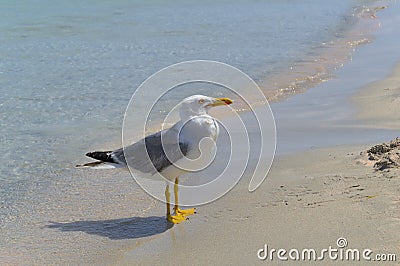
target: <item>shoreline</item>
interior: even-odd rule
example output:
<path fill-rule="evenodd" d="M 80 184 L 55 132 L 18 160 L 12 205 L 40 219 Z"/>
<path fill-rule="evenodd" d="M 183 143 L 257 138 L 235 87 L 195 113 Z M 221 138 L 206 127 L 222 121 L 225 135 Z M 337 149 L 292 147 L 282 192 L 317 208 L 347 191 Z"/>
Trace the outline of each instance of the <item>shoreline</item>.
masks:
<path fill-rule="evenodd" d="M 367 6 L 360 6 L 354 9 L 350 17 L 356 17 L 356 23 L 340 33 L 341 37 L 334 38 L 315 47 L 313 52 L 302 62 L 294 62 L 289 68 L 278 74 L 276 73 L 260 80 L 260 87 L 270 103 L 283 101 L 295 95 L 303 93 L 315 87 L 336 77 L 335 72 L 346 64 L 352 60 L 352 56 L 357 49 L 374 41 L 374 34 L 382 26 L 377 12 L 389 8 L 393 8 L 391 4 L 384 5 L 380 5 L 377 2 L 371 3 Z M 275 88 L 272 90 L 265 90 L 265 88 Z"/>
<path fill-rule="evenodd" d="M 373 42 L 375 38 L 374 35 L 380 29 L 381 25 L 379 14 L 382 10 L 395 8 L 396 3 L 370 3 L 366 6 L 359 6 L 352 11 L 352 13 L 347 15 L 350 19 L 356 19 L 355 23 L 344 30 L 339 30 L 336 34 L 342 37 L 333 37 L 325 42 L 318 45 L 300 62 L 295 61 L 283 69 L 277 69 L 265 77 L 256 80 L 258 86 L 266 98 L 270 105 L 278 102 L 282 102 L 299 94 L 302 94 L 321 85 L 323 83 L 336 78 L 335 72 L 339 70 L 345 65 L 352 61 L 352 55 L 359 49 Z M 234 109 L 237 112 L 250 112 L 245 103 L 237 101 Z M 149 133 L 157 131 L 161 129 L 160 123 L 152 121 L 153 124 L 146 129 Z M 231 115 L 231 111 L 221 110 L 214 112 L 223 118 Z M 256 107 L 260 105 L 264 105 L 265 101 L 253 98 Z M 253 95 L 247 95 L 249 99 Z M 338 22 L 339 24 L 344 22 Z"/>

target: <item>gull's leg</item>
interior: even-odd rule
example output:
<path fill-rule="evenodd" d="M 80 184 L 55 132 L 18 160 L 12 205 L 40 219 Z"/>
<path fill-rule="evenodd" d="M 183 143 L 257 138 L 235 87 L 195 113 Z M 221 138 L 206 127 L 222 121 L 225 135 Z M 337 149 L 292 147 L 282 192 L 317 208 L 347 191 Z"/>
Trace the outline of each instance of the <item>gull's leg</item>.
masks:
<path fill-rule="evenodd" d="M 165 193 L 167 209 L 167 215 L 166 213 L 167 219 L 168 221 L 173 223 L 176 224 L 177 224 L 185 220 L 186 220 L 186 218 L 182 216 L 177 214 L 175 215 L 171 215 L 170 208 L 170 198 L 169 185 L 167 182 L 166 186 Z"/>
<path fill-rule="evenodd" d="M 178 176 L 175 180 L 174 189 L 175 200 L 175 204 L 174 208 L 175 212 L 176 215 L 180 215 L 184 217 L 196 213 L 195 208 L 187 209 L 183 210 L 178 207 L 178 188 L 179 178 Z"/>

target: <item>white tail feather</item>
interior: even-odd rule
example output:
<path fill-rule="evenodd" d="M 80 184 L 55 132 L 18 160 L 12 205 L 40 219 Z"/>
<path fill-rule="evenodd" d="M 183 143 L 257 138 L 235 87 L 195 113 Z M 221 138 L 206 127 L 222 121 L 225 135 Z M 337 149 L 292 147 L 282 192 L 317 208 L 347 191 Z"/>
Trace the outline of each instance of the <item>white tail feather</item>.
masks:
<path fill-rule="evenodd" d="M 123 165 L 119 164 L 112 163 L 106 162 L 90 162 L 92 163 L 88 163 L 81 165 L 76 165 L 76 168 L 82 168 L 99 169 L 112 169 L 125 167 Z"/>

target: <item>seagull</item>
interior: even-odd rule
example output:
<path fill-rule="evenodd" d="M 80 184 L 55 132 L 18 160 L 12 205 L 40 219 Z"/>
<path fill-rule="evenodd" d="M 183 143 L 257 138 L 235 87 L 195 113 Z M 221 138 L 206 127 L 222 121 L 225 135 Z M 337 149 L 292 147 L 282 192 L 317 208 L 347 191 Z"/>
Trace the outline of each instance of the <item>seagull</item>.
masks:
<path fill-rule="evenodd" d="M 219 134 L 219 127 L 215 118 L 208 113 L 211 108 L 217 106 L 230 105 L 233 101 L 228 98 L 215 98 L 202 95 L 194 95 L 184 99 L 180 104 L 179 110 L 180 120 L 171 127 L 147 136 L 133 144 L 113 151 L 97 151 L 88 153 L 85 155 L 99 161 L 81 165 L 85 167 L 92 167 L 100 165 L 109 164 L 116 166 L 128 166 L 143 173 L 150 174 L 160 173 L 164 178 L 174 183 L 174 192 L 175 200 L 174 213 L 171 215 L 169 183 L 167 180 L 165 189 L 166 207 L 166 219 L 173 224 L 177 224 L 187 219 L 186 217 L 195 213 L 195 208 L 187 209 L 183 209 L 179 208 L 178 199 L 178 193 L 179 177 L 191 170 L 178 167 L 179 163 L 188 159 L 196 159 L 205 152 L 209 155 L 213 152 L 212 148 L 200 151 L 200 141 L 205 138 L 209 138 L 216 142 Z"/>

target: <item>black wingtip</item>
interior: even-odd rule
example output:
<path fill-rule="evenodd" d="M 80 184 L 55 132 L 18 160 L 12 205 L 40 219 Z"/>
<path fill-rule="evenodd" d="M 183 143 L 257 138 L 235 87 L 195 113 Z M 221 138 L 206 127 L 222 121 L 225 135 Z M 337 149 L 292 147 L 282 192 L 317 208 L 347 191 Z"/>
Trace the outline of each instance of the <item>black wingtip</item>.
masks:
<path fill-rule="evenodd" d="M 87 156 L 93 158 L 93 156 L 97 155 L 95 154 L 99 152 L 89 152 L 85 154 Z"/>
<path fill-rule="evenodd" d="M 112 157 L 111 158 L 112 151 L 96 151 L 94 152 L 90 152 L 86 153 L 86 157 L 87 156 L 94 159 L 99 160 L 103 162 L 108 162 L 115 163 Z"/>

